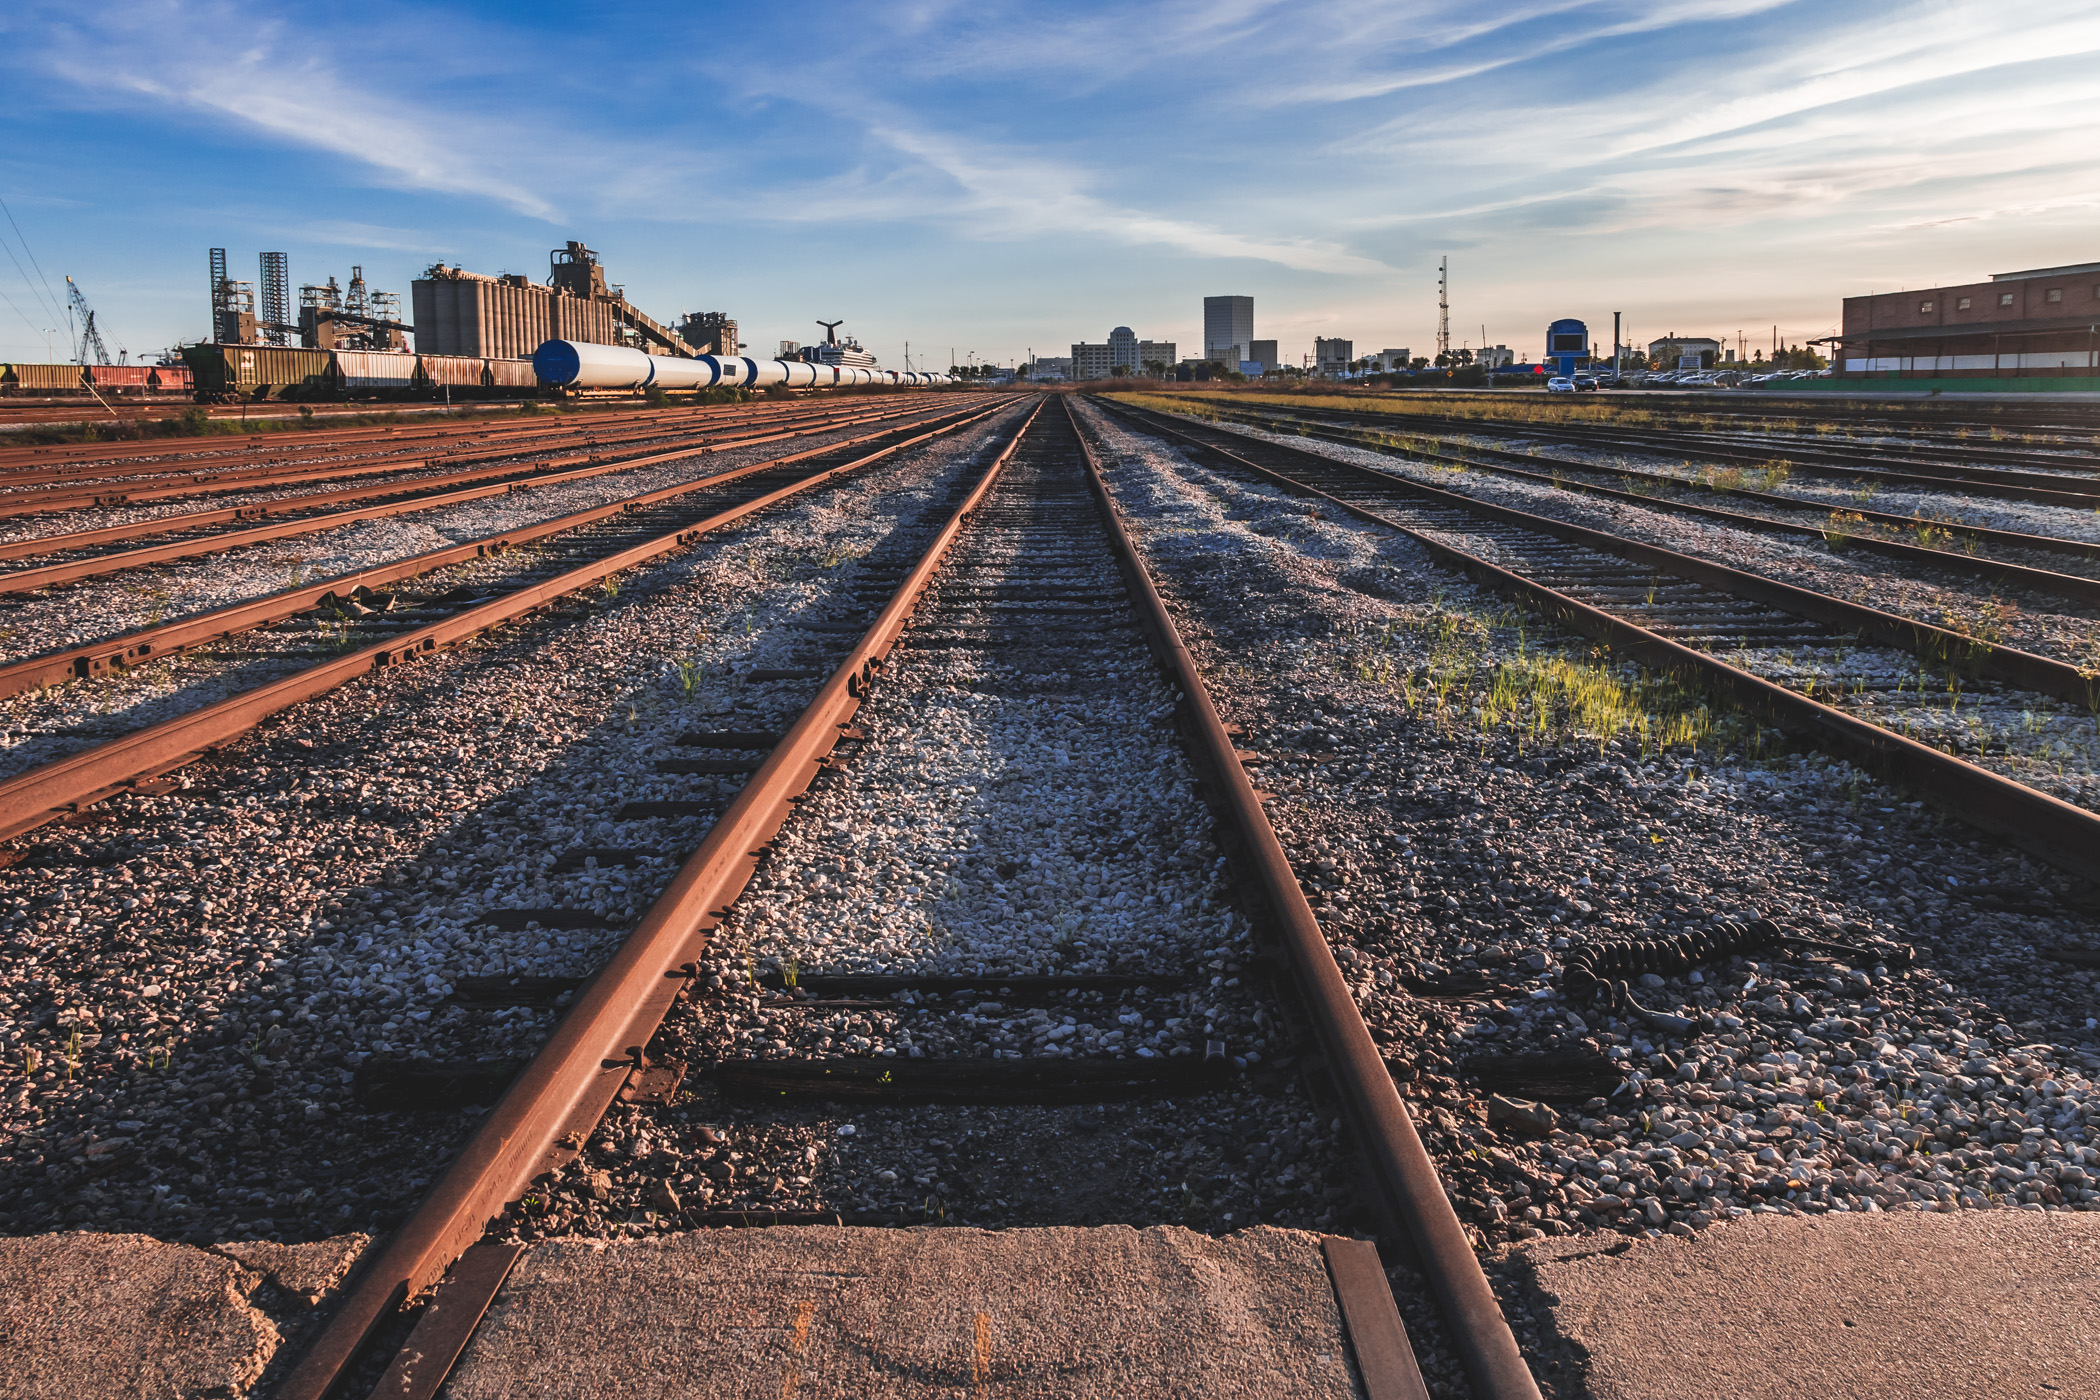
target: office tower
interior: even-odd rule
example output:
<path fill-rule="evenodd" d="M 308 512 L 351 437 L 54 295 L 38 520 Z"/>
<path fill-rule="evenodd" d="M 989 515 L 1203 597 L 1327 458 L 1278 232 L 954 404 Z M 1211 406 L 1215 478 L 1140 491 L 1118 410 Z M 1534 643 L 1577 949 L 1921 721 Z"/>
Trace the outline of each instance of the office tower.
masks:
<path fill-rule="evenodd" d="M 1206 359 L 1225 363 L 1230 368 L 1236 368 L 1241 361 L 1250 359 L 1253 340 L 1253 298 L 1249 296 L 1212 296 L 1204 298 L 1204 353 Z"/>

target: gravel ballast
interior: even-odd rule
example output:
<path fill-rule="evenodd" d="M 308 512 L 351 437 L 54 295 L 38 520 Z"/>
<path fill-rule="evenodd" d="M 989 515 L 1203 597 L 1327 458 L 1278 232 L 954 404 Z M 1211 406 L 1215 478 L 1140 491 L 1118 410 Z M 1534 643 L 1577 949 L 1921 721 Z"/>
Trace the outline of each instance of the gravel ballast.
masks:
<path fill-rule="evenodd" d="M 856 559 L 938 500 L 955 473 L 1000 439 L 994 418 L 709 537 L 696 547 L 478 645 L 376 673 L 301 707 L 187 773 L 180 793 L 116 802 L 17 840 L 0 915 L 7 946 L 0 992 L 0 1040 L 10 1071 L 0 1175 L 0 1227 L 18 1233 L 72 1224 L 202 1242 L 244 1238 L 308 1239 L 396 1221 L 472 1123 L 473 1111 L 370 1113 L 354 1098 L 359 1070 L 377 1060 L 517 1060 L 538 1045 L 552 1013 L 473 1010 L 446 1001 L 458 976 L 588 973 L 707 825 L 704 817 L 615 822 L 627 800 L 671 795 L 653 760 L 696 707 L 768 692 L 733 676 L 788 656 L 798 640 L 784 624 L 851 585 Z M 605 926 L 504 932 L 484 917 L 501 908 L 571 908 Z M 571 849 L 619 843 L 661 852 L 630 868 L 561 867 Z"/>
<path fill-rule="evenodd" d="M 1097 418 L 1123 500 L 1146 524 L 1146 555 L 1181 608 L 1227 711 L 1264 755 L 1272 818 L 1320 900 L 1322 919 L 1466 1223 L 1487 1246 L 1553 1233 L 1695 1231 L 1748 1213 L 2092 1209 L 2100 1154 L 2086 1120 L 2100 1058 L 2092 1012 L 2094 972 L 2041 957 L 2049 946 L 2090 947 L 2095 890 L 1944 821 L 1857 771 L 1811 753 L 1660 753 L 1625 734 L 1529 740 L 1475 723 L 1460 696 L 1440 710 L 1362 672 L 1367 635 L 1423 663 L 1455 624 L 1499 609 L 1386 530 L 1309 516 L 1304 502 L 1206 470 L 1160 444 Z M 1696 1027 L 1680 1033 L 1569 1001 L 1559 987 L 1570 950 L 1599 940 L 1668 936 L 1757 913 L 1830 940 L 1911 944 L 1915 963 L 1862 965 L 1770 948 L 1671 976 L 1640 978 L 1636 1000 Z M 1598 1064 L 1596 1093 L 1522 1091 L 1490 1056 Z M 1515 639 L 1490 632 L 1483 666 Z"/>

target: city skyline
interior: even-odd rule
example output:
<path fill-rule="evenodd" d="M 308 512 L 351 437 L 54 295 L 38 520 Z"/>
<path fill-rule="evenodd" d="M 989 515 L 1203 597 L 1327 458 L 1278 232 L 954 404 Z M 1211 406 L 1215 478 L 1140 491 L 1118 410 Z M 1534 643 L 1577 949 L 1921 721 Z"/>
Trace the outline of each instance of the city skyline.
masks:
<path fill-rule="evenodd" d="M 1310 13 L 1268 3 L 1164 4 L 1142 18 L 1099 6 L 1016 14 L 934 2 L 872 19 L 861 31 L 812 33 L 785 15 L 622 6 L 580 34 L 567 10 L 487 4 L 330 6 L 160 2 L 116 10 L 0 16 L 16 136 L 0 166 L 14 264 L 0 261 L 0 358 L 45 353 L 40 281 L 77 278 L 111 338 L 138 353 L 206 333 L 205 250 L 220 245 L 246 270 L 262 250 L 287 252 L 294 285 L 363 266 L 372 285 L 399 293 L 431 261 L 545 279 L 547 250 L 579 237 L 650 314 L 726 310 L 754 343 L 808 338 L 812 319 L 843 316 L 889 364 L 928 353 L 1006 363 L 1119 323 L 1195 347 L 1195 302 L 1221 285 L 1262 301 L 1260 333 L 1296 360 L 1322 335 L 1369 345 L 1434 344 L 1436 259 L 1452 259 L 1452 341 L 1538 351 L 1547 322 L 1568 315 L 1645 341 L 1662 332 L 1798 341 L 1834 328 L 1841 298 L 2087 260 L 2099 147 L 2084 74 L 2100 44 L 2100 3 L 2023 12 L 1952 3 L 1914 5 L 1898 27 L 1867 3 L 1529 3 L 1481 16 L 1456 4 Z M 621 85 L 584 84 L 576 74 L 616 68 Z"/>

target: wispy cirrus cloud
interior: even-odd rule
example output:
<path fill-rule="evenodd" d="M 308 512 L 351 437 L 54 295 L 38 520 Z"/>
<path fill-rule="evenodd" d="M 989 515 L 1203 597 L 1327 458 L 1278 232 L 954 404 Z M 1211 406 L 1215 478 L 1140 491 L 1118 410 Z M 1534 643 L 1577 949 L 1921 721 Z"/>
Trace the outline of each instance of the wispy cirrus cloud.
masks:
<path fill-rule="evenodd" d="M 106 12 L 92 20 L 76 15 L 43 28 L 33 54 L 36 67 L 74 88 L 80 101 L 164 116 L 172 109 L 196 120 L 247 131 L 264 142 L 336 155 L 397 186 L 495 202 L 518 213 L 545 220 L 558 217 L 557 205 L 518 171 L 524 161 L 514 123 L 426 105 L 359 81 L 343 66 L 344 45 L 325 41 L 278 15 L 229 4 L 189 5 L 162 0 Z"/>
<path fill-rule="evenodd" d="M 830 185 L 780 192 L 752 212 L 789 223 L 849 216 L 961 222 L 974 237 L 1013 240 L 1077 234 L 1112 243 L 1157 245 L 1208 258 L 1247 259 L 1304 271 L 1346 276 L 1377 276 L 1391 271 L 1384 264 L 1329 241 L 1300 237 L 1265 238 L 1121 204 L 1089 192 L 1089 171 L 1026 152 L 1003 149 L 954 135 L 909 126 L 893 118 L 868 125 L 867 134 L 903 158 L 906 166 L 875 185 L 863 184 L 858 175 Z"/>

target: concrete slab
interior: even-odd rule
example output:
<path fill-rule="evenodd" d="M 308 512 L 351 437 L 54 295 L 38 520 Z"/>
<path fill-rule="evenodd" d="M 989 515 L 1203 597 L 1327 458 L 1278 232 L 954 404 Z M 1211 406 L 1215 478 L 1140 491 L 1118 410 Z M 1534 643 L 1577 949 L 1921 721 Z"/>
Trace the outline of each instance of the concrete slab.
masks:
<path fill-rule="evenodd" d="M 449 1400 L 509 1400 L 529 1396 L 719 1400 L 998 1400 L 1155 1397 L 1343 1400 L 1359 1393 L 1318 1235 L 1262 1227 L 1217 1239 L 1178 1228 L 886 1229 L 784 1228 L 709 1231 L 601 1245 L 556 1241 L 534 1247 L 518 1262 L 445 1388 Z"/>
<path fill-rule="evenodd" d="M 311 1309 L 342 1283 L 370 1240 L 370 1236 L 354 1234 L 306 1244 L 288 1245 L 266 1241 L 240 1242 L 216 1245 L 215 1252 L 228 1257 L 261 1274 L 291 1298 Z"/>
<path fill-rule="evenodd" d="M 322 1300 L 332 1292 L 368 1241 L 361 1234 L 307 1245 L 236 1244 L 209 1251 L 141 1236 L 74 1233 L 0 1239 L 0 1400 L 130 1400 L 224 1400 L 247 1396 Z"/>
<path fill-rule="evenodd" d="M 1917 1213 L 1754 1216 L 1687 1237 L 1609 1244 L 1594 1237 L 1544 1241 L 1520 1250 L 1564 1336 L 1589 1353 L 1588 1389 L 1597 1400 L 1680 1400 L 1686 1396 L 1755 1396 L 1763 1400 L 1971 1400 L 2092 1395 L 2100 1372 L 2100 1215 L 1993 1211 L 1950 1215 Z"/>

